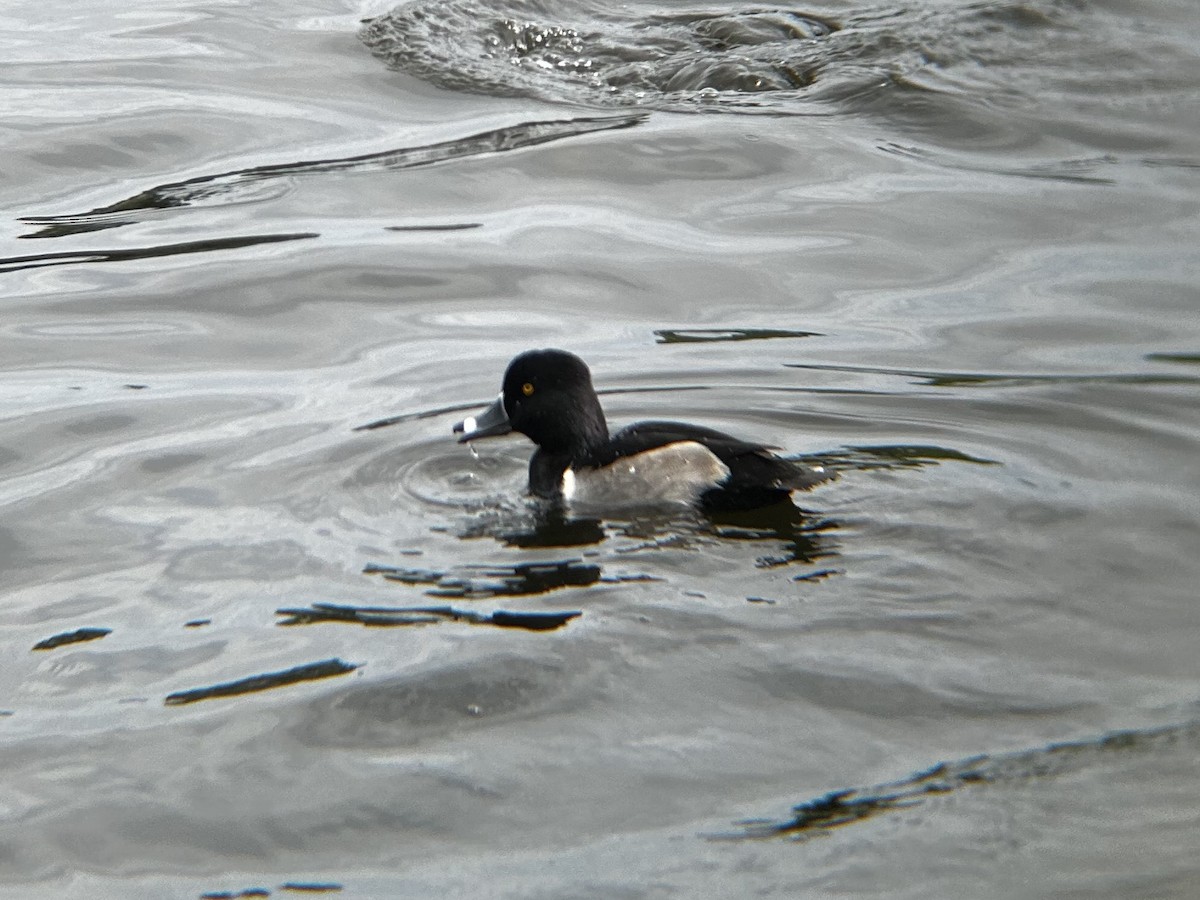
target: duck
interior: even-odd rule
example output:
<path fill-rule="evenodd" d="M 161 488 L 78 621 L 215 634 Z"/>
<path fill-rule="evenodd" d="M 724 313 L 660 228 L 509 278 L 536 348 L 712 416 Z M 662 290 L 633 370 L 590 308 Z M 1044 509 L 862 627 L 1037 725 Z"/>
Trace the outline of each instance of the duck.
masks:
<path fill-rule="evenodd" d="M 518 432 L 537 445 L 529 464 L 528 492 L 536 498 L 586 506 L 687 504 L 708 512 L 751 510 L 788 501 L 793 491 L 810 489 L 831 477 L 822 466 L 807 466 L 775 455 L 773 447 L 744 440 L 707 427 L 671 421 L 640 421 L 611 434 L 587 364 L 573 353 L 558 349 L 537 349 L 520 353 L 507 366 L 499 396 L 488 408 L 452 426 L 461 443 Z"/>

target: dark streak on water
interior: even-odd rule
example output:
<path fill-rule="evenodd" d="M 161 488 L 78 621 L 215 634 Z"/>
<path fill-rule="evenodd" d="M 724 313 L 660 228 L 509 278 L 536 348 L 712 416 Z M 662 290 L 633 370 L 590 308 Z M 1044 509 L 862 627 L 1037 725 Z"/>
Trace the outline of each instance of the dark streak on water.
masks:
<path fill-rule="evenodd" d="M 818 333 L 805 331 L 782 329 L 749 328 L 747 329 L 661 329 L 655 331 L 660 343 L 667 344 L 684 343 L 733 342 L 787 338 L 820 337 Z"/>
<path fill-rule="evenodd" d="M 292 234 L 270 234 L 234 237 L 218 237 L 202 240 L 133 248 L 86 250 L 16 256 L 0 258 L 0 273 L 56 266 L 91 263 L 125 262 L 190 254 L 196 254 L 248 248 L 261 245 L 311 239 L 319 237 L 318 233 L 296 233 Z"/>
<path fill-rule="evenodd" d="M 823 466 L 833 471 L 872 471 L 919 468 L 944 462 L 962 462 L 980 465 L 1000 465 L 997 461 L 975 457 L 957 450 L 942 447 L 901 445 L 897 446 L 855 446 L 840 450 L 804 456 L 804 460 L 811 464 Z"/>
<path fill-rule="evenodd" d="M 887 369 L 875 367 L 784 363 L 787 368 L 873 374 L 913 379 L 913 383 L 936 387 L 1016 386 L 1034 384 L 1101 383 L 1135 385 L 1200 385 L 1200 377 L 1161 373 L 1109 373 L 1053 375 L 1015 373 L 1011 374 L 990 373 L 944 372 Z M 1160 361 L 1177 361 L 1158 355 L 1150 355 L 1152 359 Z"/>
<path fill-rule="evenodd" d="M 120 9 L 80 0 L 66 17 L 18 2 L 0 30 L 6 108 L 4 209 L 36 211 L 1 234 L 0 567 L 5 577 L 0 665 L 0 879 L 33 899 L 192 896 L 211 883 L 247 886 L 227 897 L 346 888 L 357 896 L 819 896 L 834 890 L 863 897 L 1194 897 L 1197 880 L 1197 385 L 1197 19 L 1189 0 L 913 0 L 902 5 L 823 1 L 801 7 L 526 0 L 416 0 L 362 27 L 319 4 L 214 4 L 167 13 L 139 0 Z M 448 437 L 449 416 L 475 410 L 515 351 L 564 344 L 592 361 L 614 419 L 679 418 L 770 441 L 841 476 L 792 504 L 742 517 L 637 511 L 621 516 L 539 511 L 522 498 L 530 446 L 502 441 L 471 454 Z M 351 671 L 361 659 L 363 676 L 244 702 L 236 697 Z M 750 811 L 785 810 L 741 825 L 723 846 L 695 839 Z M 24 238 L 52 239 L 54 253 L 28 254 Z"/>
<path fill-rule="evenodd" d="M 340 892 L 345 889 L 343 885 L 335 882 L 320 882 L 290 881 L 278 885 L 278 891 L 302 894 L 327 894 Z M 239 898 L 263 898 L 271 896 L 271 890 L 260 887 L 253 887 L 232 891 L 209 891 L 200 895 L 200 900 L 239 900 Z"/>
<path fill-rule="evenodd" d="M 112 629 L 88 627 L 90 628 L 81 628 L 51 636 L 38 642 L 32 649 L 37 651 L 54 649 L 65 645 L 96 640 L 104 637 L 111 633 Z"/>
<path fill-rule="evenodd" d="M 793 93 L 810 87 L 821 75 L 824 42 L 841 28 L 837 22 L 812 13 L 775 8 L 654 15 L 648 7 L 595 5 L 587 17 L 569 18 L 547 10 L 535 0 L 508 0 L 483 11 L 459 2 L 416 0 L 365 22 L 360 35 L 366 46 L 391 66 L 450 89 L 516 95 L 525 94 L 580 103 L 634 105 L 674 108 L 756 108 L 764 96 Z"/>
<path fill-rule="evenodd" d="M 448 89 L 506 95 L 528 95 L 554 101 L 597 106 L 635 106 L 690 112 L 830 114 L 849 100 L 871 100 L 882 91 L 958 93 L 953 77 L 976 78 L 973 66 L 1016 62 L 998 50 L 1016 50 L 1018 59 L 1034 57 L 1070 39 L 1081 6 L 1072 0 L 1040 0 L 1034 3 L 982 2 L 926 7 L 839 6 L 835 17 L 784 7 L 721 8 L 655 16 L 656 5 L 643 2 L 589 5 L 587 11 L 554 9 L 536 0 L 499 0 L 482 9 L 464 0 L 411 0 L 365 23 L 359 35 L 367 46 L 390 66 Z M 1059 178 L 1056 166 L 1041 173 Z M 935 72 L 941 80 L 932 84 L 926 74 Z M 1007 84 L 1005 92 L 1018 92 L 1016 84 Z M 1037 176 L 1036 168 L 1020 171 Z"/>
<path fill-rule="evenodd" d="M 366 566 L 363 574 L 383 576 L 387 580 L 409 585 L 430 585 L 428 596 L 479 599 L 500 596 L 515 597 L 537 595 L 568 587 L 584 587 L 598 583 L 601 579 L 601 568 L 576 559 L 570 560 L 521 563 L 505 567 L 469 565 L 450 572 L 375 565 Z"/>
<path fill-rule="evenodd" d="M 275 613 L 287 617 L 278 624 L 286 626 L 333 622 L 358 624 L 371 627 L 411 626 L 454 622 L 538 631 L 556 630 L 583 613 L 579 610 L 562 612 L 520 612 L 501 610 L 485 613 L 445 606 L 437 607 L 398 607 L 356 606 L 327 603 L 315 603 L 307 608 L 281 608 Z"/>
<path fill-rule="evenodd" d="M 286 670 L 255 675 L 229 682 L 172 693 L 165 698 L 166 705 L 182 705 L 209 699 L 224 698 L 259 692 L 308 681 L 321 679 L 346 674 L 360 667 L 355 664 L 346 663 L 338 658 L 300 665 Z"/>
<path fill-rule="evenodd" d="M 285 180 L 296 177 L 348 173 L 370 173 L 417 168 L 491 154 L 520 150 L 586 134 L 634 127 L 644 121 L 644 115 L 634 114 L 530 122 L 486 131 L 453 140 L 346 157 L 255 166 L 158 185 L 107 206 L 72 214 L 20 217 L 23 222 L 42 227 L 24 238 L 54 238 L 123 226 L 137 222 L 153 212 L 264 200 L 288 189 Z M 417 230 L 450 231 L 478 227 L 477 223 L 453 223 L 424 226 L 393 226 L 393 230 Z M 201 242 L 192 250 L 179 249 L 174 252 L 225 249 L 225 243 Z M 0 265 L 51 258 L 61 255 L 41 255 L 0 261 Z M 133 251 L 107 251 L 112 259 L 142 258 Z M 317 235 L 301 235 L 259 239 L 284 240 Z M 226 242 L 255 240 L 228 238 Z"/>
<path fill-rule="evenodd" d="M 784 820 L 748 820 L 740 823 L 741 832 L 711 836 L 715 839 L 758 839 L 782 837 L 798 841 L 823 836 L 833 829 L 862 822 L 887 813 L 912 809 L 933 798 L 959 791 L 1026 780 L 1056 777 L 1101 766 L 1113 756 L 1151 754 L 1171 746 L 1200 750 L 1200 723 L 1193 722 L 1150 729 L 1113 732 L 1097 739 L 1051 744 L 1045 747 L 997 755 L 980 755 L 953 762 L 943 762 L 901 780 L 871 787 L 838 790 L 795 806 L 791 817 Z"/>

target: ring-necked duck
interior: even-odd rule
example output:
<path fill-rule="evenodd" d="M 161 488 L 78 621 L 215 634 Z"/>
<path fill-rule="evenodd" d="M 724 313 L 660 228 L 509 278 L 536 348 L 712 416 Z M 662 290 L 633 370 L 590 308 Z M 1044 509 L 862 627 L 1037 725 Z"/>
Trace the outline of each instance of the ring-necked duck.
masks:
<path fill-rule="evenodd" d="M 696 503 L 708 510 L 750 509 L 782 501 L 794 490 L 808 489 L 829 477 L 821 467 L 805 467 L 772 454 L 767 446 L 744 441 L 702 426 L 653 420 L 630 425 L 611 436 L 586 363 L 563 350 L 549 349 L 524 352 L 508 364 L 499 398 L 484 411 L 453 426 L 461 442 L 518 431 L 538 445 L 529 466 L 529 491 L 542 498 L 561 498 L 584 504 L 621 504 Z"/>

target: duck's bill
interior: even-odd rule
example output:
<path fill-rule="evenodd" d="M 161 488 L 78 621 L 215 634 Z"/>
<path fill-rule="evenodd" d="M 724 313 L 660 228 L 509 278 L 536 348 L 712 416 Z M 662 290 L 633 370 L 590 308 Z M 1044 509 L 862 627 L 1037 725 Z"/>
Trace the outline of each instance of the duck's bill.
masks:
<path fill-rule="evenodd" d="M 504 407 L 503 394 L 499 398 L 476 417 L 469 417 L 453 426 L 453 433 L 460 433 L 459 444 L 479 438 L 504 435 L 512 432 L 512 426 Z"/>

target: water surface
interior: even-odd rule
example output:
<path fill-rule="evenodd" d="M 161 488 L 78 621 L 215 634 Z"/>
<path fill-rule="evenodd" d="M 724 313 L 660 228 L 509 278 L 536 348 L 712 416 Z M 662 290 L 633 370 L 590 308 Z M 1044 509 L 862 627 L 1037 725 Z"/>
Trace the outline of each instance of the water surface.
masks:
<path fill-rule="evenodd" d="M 77 5 L 67 17 L 18 1 L 0 19 L 5 164 L 0 252 L 0 624 L 0 885 L 21 898 L 336 894 L 344 897 L 749 896 L 1193 897 L 1200 888 L 1197 633 L 1200 335 L 1197 311 L 1198 17 L 1184 0 L 816 6 L 629 4 L 182 3 Z M 459 447 L 449 426 L 493 397 L 508 358 L 532 346 L 564 346 L 590 361 L 610 419 L 678 418 L 756 438 L 836 469 L 838 478 L 782 508 L 712 520 L 686 511 L 553 517 L 521 500 L 529 447 L 518 438 Z"/>

